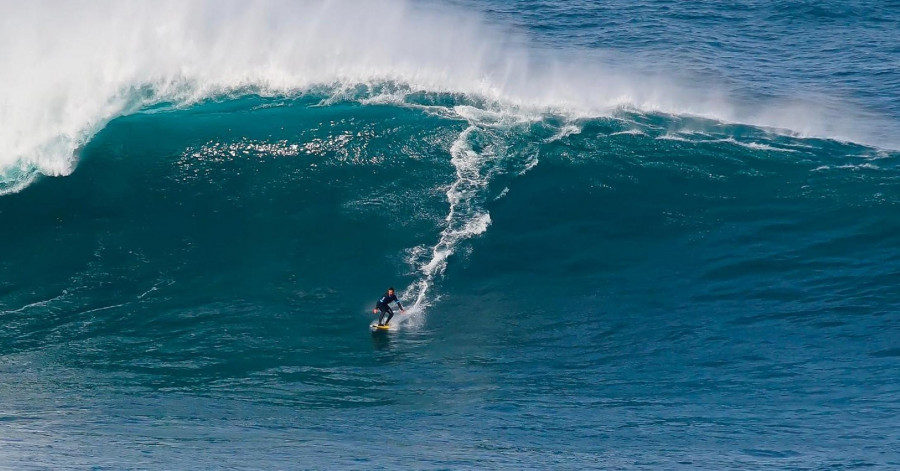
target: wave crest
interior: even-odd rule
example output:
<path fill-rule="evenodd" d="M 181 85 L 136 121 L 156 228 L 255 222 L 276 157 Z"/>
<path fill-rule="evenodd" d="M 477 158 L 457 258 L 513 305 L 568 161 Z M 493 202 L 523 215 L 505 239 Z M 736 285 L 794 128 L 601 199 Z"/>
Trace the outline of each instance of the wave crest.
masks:
<path fill-rule="evenodd" d="M 75 167 L 77 150 L 113 118 L 163 102 L 181 106 L 223 95 L 249 93 L 264 95 L 290 94 L 325 85 L 337 97 L 362 85 L 373 98 L 389 99 L 390 94 L 410 95 L 420 91 L 463 94 L 514 107 L 589 116 L 605 115 L 620 106 L 791 129 L 803 134 L 885 144 L 879 136 L 892 135 L 872 124 L 877 118 L 863 120 L 843 107 L 832 109 L 793 103 L 740 105 L 713 84 L 704 84 L 703 90 L 674 83 L 661 72 L 658 78 L 605 66 L 592 51 L 547 51 L 529 43 L 524 33 L 486 22 L 481 16 L 446 7 L 402 1 L 339 2 L 239 1 L 200 0 L 189 2 L 8 2 L 0 6 L 0 62 L 6 64 L 0 74 L 0 192 L 23 188 L 36 172 L 48 175 L 68 175 Z"/>

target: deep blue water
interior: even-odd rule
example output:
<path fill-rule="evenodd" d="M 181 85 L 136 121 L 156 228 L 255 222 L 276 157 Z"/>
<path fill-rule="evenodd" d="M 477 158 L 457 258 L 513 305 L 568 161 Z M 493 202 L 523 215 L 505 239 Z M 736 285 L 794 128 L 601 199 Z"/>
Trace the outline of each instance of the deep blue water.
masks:
<path fill-rule="evenodd" d="M 440 7 L 430 3 L 382 4 L 384 13 L 354 19 L 350 3 L 336 5 L 349 24 L 387 23 L 418 33 L 415 18 L 460 34 L 450 41 L 423 39 L 421 55 L 383 65 L 386 79 L 336 74 L 337 80 L 266 88 L 284 78 L 276 67 L 310 47 L 325 47 L 306 23 L 284 33 L 291 47 L 267 57 L 276 63 L 266 80 L 204 86 L 185 63 L 166 81 L 150 75 L 98 104 L 119 103 L 77 126 L 1 133 L 8 163 L 0 177 L 0 469 L 895 469 L 900 467 L 900 143 L 900 6 L 895 2 L 583 2 L 459 0 Z M 289 17 L 311 4 L 253 3 L 234 19 L 214 4 L 200 4 L 201 34 L 182 45 L 208 57 L 222 53 L 218 25 L 256 27 L 254 14 Z M 532 71 L 476 93 L 455 70 L 468 66 L 455 41 L 530 59 L 523 70 L 492 55 L 477 71 L 490 86 L 501 70 Z M 600 69 L 650 93 L 592 113 L 554 97 L 598 98 L 607 81 Z M 371 334 L 373 302 L 392 284 L 408 309 L 388 334 Z M 76 149 L 62 155 L 25 145 L 44 132 Z M 135 64 L 115 57 L 92 80 L 104 81 Z M 63 6 L 46 3 L 28 13 L 39 21 Z M 147 19 L 147 28 L 178 44 L 183 39 Z M 697 109 L 677 104 L 709 94 L 716 99 Z M 34 115 L 81 116 L 70 107 Z M 184 78 L 196 96 L 172 92 Z M 455 14 L 474 22 L 468 26 L 445 21 Z M 444 78 L 424 87 L 436 66 Z M 424 57 L 446 58 L 447 71 Z"/>

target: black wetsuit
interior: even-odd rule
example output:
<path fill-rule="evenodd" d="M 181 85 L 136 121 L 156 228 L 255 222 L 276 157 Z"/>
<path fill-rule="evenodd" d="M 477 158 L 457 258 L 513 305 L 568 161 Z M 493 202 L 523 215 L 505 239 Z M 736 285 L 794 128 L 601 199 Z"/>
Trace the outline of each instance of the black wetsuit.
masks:
<path fill-rule="evenodd" d="M 396 302 L 401 311 L 403 309 L 402 305 L 395 294 L 390 294 L 386 292 L 376 304 L 376 308 L 381 310 L 381 314 L 378 325 L 387 325 L 390 321 L 394 314 L 394 313 L 389 304 L 391 302 Z M 385 321 L 385 316 L 387 313 L 387 318 Z"/>

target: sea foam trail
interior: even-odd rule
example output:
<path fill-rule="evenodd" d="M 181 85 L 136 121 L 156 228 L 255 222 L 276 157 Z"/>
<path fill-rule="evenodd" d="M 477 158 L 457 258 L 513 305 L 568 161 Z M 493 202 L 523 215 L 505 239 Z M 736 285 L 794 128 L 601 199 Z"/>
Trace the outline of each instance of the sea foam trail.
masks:
<path fill-rule="evenodd" d="M 423 245 L 411 249 L 407 260 L 417 279 L 404 290 L 404 298 L 414 300 L 408 315 L 400 317 L 400 323 L 418 324 L 424 317 L 424 312 L 438 299 L 433 292 L 446 269 L 451 256 L 458 252 L 462 243 L 487 231 L 491 223 L 491 216 L 483 203 L 508 195 L 508 186 L 497 196 L 490 195 L 490 183 L 500 176 L 515 178 L 524 174 L 536 166 L 538 162 L 538 148 L 526 145 L 509 145 L 515 141 L 528 135 L 527 126 L 535 120 L 535 116 L 504 113 L 491 113 L 465 106 L 457 106 L 446 113 L 467 121 L 469 125 L 459 135 L 450 147 L 451 163 L 455 171 L 455 179 L 446 189 L 447 202 L 449 207 L 444 226 L 435 245 L 428 247 Z"/>
<path fill-rule="evenodd" d="M 478 15 L 428 3 L 397 1 L 270 1 L 200 0 L 192 1 L 145 1 L 3 2 L 0 7 L 0 132 L 0 192 L 22 189 L 39 172 L 46 175 L 67 175 L 75 168 L 77 150 L 111 119 L 159 103 L 186 105 L 205 99 L 248 93 L 267 95 L 292 94 L 323 85 L 337 92 L 362 84 L 390 84 L 410 92 L 461 93 L 514 109 L 530 108 L 588 116 L 605 115 L 620 106 L 790 129 L 806 135 L 834 137 L 884 145 L 883 132 L 871 134 L 875 118 L 862 120 L 846 108 L 824 109 L 808 104 L 737 105 L 722 89 L 707 83 L 702 91 L 663 79 L 607 67 L 590 51 L 547 52 L 531 44 L 525 34 L 487 22 Z"/>
<path fill-rule="evenodd" d="M 417 267 L 420 278 L 406 289 L 406 296 L 416 299 L 412 306 L 418 310 L 423 310 L 430 304 L 429 293 L 437 277 L 443 274 L 449 257 L 456 251 L 457 246 L 461 241 L 485 232 L 491 223 L 490 214 L 477 205 L 478 193 L 484 189 L 488 182 L 488 175 L 484 174 L 484 164 L 492 157 L 489 152 L 484 155 L 477 153 L 468 142 L 469 136 L 478 129 L 475 125 L 471 125 L 460 134 L 450 149 L 452 163 L 456 171 L 456 179 L 446 191 L 450 211 L 445 218 L 446 225 L 440 234 L 438 242 L 429 250 L 420 247 L 412 251 L 411 264 Z M 417 262 L 417 255 L 421 255 L 430 254 L 425 262 Z"/>

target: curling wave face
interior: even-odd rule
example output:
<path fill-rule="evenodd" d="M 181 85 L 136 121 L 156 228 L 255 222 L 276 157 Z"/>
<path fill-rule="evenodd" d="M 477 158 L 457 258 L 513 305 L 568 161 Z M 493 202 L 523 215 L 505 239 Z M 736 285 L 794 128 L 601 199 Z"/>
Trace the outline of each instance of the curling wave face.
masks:
<path fill-rule="evenodd" d="M 455 463 L 475 468 L 492 459 L 511 469 L 558 466 L 555 452 L 585 469 L 602 461 L 633 463 L 665 446 L 672 450 L 661 461 L 674 468 L 686 460 L 718 468 L 779 466 L 787 455 L 801 468 L 811 456 L 889 466 L 897 417 L 895 328 L 898 309 L 900 154 L 848 143 L 773 134 L 752 126 L 626 110 L 592 119 L 487 111 L 457 94 L 410 94 L 402 104 L 336 100 L 331 92 L 297 98 L 247 97 L 115 118 L 84 147 L 78 170 L 65 178 L 41 179 L 24 191 L 0 197 L 0 246 L 11 248 L 0 261 L 0 386 L 8 408 L 0 457 L 11 466 L 68 469 L 73 458 L 111 466 L 140 461 L 181 469 L 187 457 L 204 470 L 224 461 L 245 467 L 289 468 L 298 462 L 355 469 L 372 454 L 357 445 L 389 427 L 408 430 L 400 447 L 386 447 L 380 457 L 415 467 L 444 466 L 451 452 Z M 393 335 L 372 338 L 366 330 L 373 302 L 389 284 L 396 285 L 409 315 Z M 263 443 L 242 441 L 249 422 L 269 440 L 313 436 L 332 445 L 323 452 L 299 446 L 274 455 Z M 198 437 L 191 448 L 162 447 L 147 458 L 146 442 L 178 442 L 185 430 Z M 430 450 L 437 429 L 470 430 L 479 440 L 452 433 Z M 742 451 L 750 441 L 763 450 L 722 454 L 721 447 Z M 528 441 L 545 448 L 538 454 L 516 448 Z M 724 438 L 710 445 L 708 428 L 717 426 Z M 617 430 L 599 444 L 596 430 Z M 685 417 L 709 426 L 685 427 Z M 123 430 L 141 439 L 121 441 Z M 848 445 L 847 432 L 861 436 Z"/>

